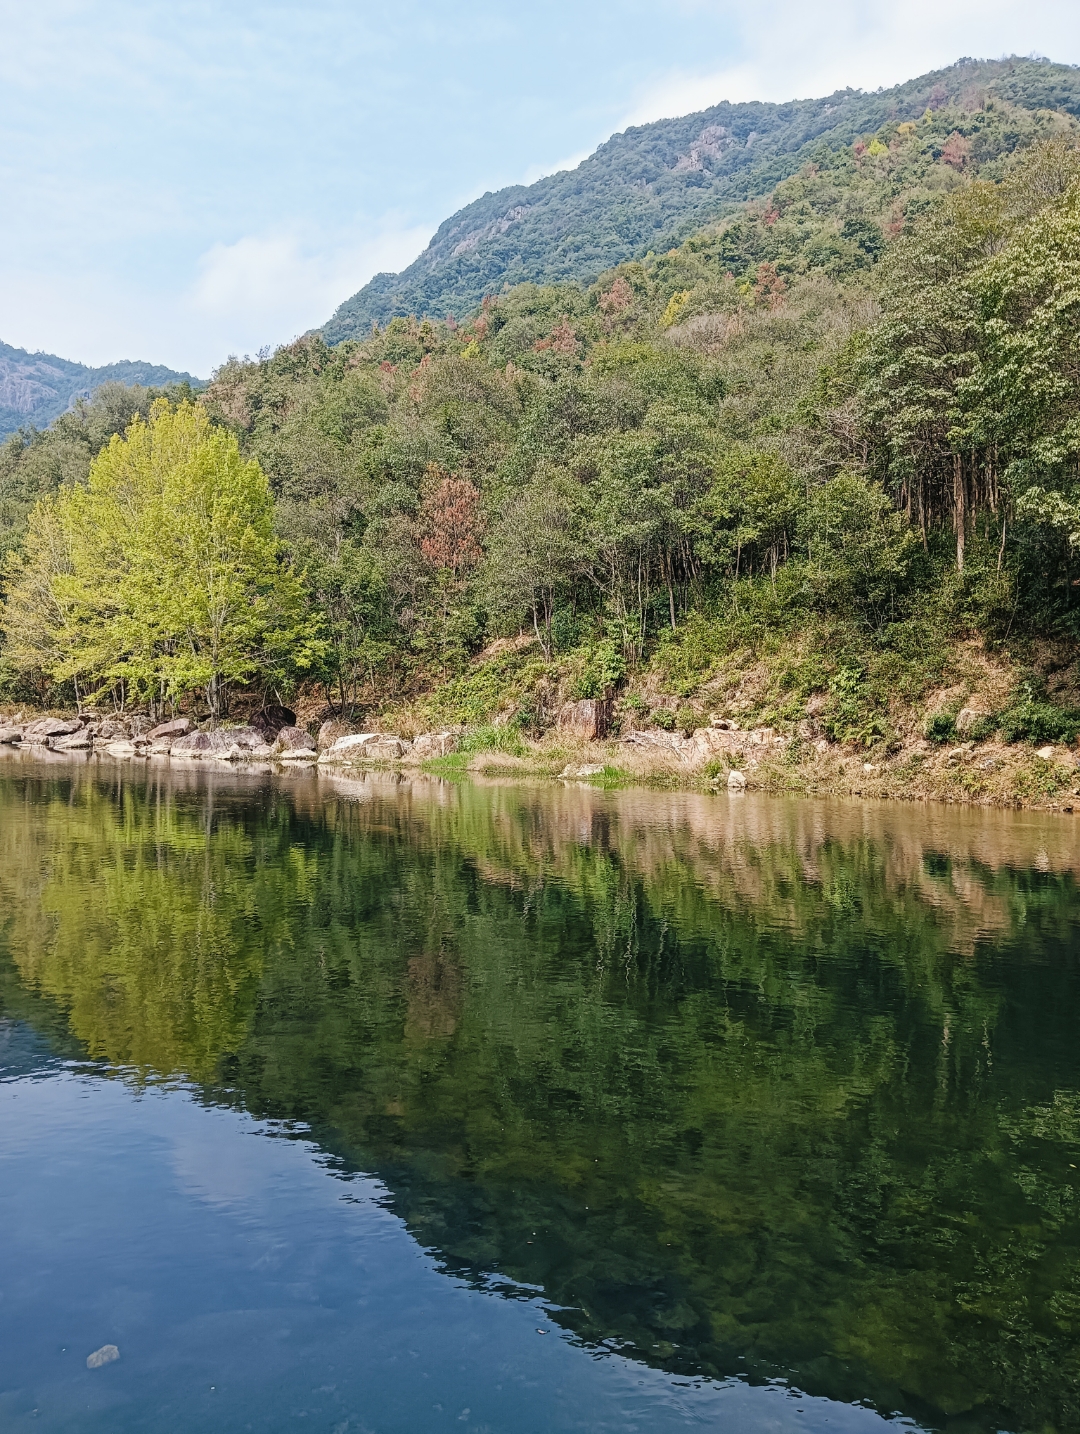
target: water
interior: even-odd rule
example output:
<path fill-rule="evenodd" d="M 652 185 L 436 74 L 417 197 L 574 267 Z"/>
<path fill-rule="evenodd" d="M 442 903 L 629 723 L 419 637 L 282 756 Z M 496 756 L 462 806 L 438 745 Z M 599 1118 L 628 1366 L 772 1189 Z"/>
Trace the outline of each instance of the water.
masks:
<path fill-rule="evenodd" d="M 1080 850 L 1071 821 L 1051 816 L 563 789 L 29 762 L 12 754 L 0 761 L 0 1426 L 6 1431 L 461 1431 L 876 1430 L 1080 1430 Z M 89 1370 L 86 1356 L 112 1343 L 120 1359 Z"/>

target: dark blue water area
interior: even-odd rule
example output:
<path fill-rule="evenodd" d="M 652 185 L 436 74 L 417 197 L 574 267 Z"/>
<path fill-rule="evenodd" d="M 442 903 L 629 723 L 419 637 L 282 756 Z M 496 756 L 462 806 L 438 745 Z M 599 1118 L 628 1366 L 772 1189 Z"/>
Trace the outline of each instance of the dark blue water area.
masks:
<path fill-rule="evenodd" d="M 0 1426 L 9 1434 L 46 1430 L 90 1434 L 301 1429 L 388 1434 L 392 1431 L 661 1431 L 690 1428 L 857 1431 L 914 1426 L 854 1405 L 801 1396 L 780 1380 L 764 1385 L 679 1378 L 620 1356 L 582 1347 L 552 1322 L 543 1300 L 493 1279 L 490 1290 L 446 1274 L 387 1208 L 379 1181 L 343 1172 L 300 1131 L 203 1103 L 183 1084 L 140 1085 L 118 1073 L 59 1062 L 30 1030 L 11 1022 L 3 1032 L 4 1078 L 0 1085 Z M 86 1356 L 111 1343 L 119 1359 L 91 1370 Z"/>

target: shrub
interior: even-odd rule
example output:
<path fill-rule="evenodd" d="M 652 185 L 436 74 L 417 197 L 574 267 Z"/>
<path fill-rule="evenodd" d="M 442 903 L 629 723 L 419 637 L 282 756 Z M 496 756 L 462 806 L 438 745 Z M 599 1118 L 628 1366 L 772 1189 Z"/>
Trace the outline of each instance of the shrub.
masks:
<path fill-rule="evenodd" d="M 948 713 L 941 712 L 933 715 L 928 721 L 925 727 L 924 732 L 926 739 L 942 745 L 955 739 L 957 735 L 954 716 Z"/>
<path fill-rule="evenodd" d="M 651 719 L 654 725 L 664 731 L 674 731 L 676 724 L 676 718 L 674 713 L 669 709 L 660 708 L 653 711 L 651 715 Z"/>

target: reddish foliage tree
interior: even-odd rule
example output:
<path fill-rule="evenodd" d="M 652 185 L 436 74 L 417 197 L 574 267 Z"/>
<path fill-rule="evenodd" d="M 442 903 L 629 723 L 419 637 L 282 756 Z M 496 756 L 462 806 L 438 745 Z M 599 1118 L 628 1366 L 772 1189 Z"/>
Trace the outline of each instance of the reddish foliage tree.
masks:
<path fill-rule="evenodd" d="M 480 542 L 484 527 L 478 490 L 467 480 L 447 473 L 433 463 L 428 469 L 429 489 L 422 502 L 419 515 L 420 549 L 425 559 L 432 568 L 452 571 L 456 578 L 463 570 L 476 566 L 483 556 Z"/>
<path fill-rule="evenodd" d="M 618 317 L 628 309 L 632 301 L 633 293 L 631 286 L 624 277 L 619 276 L 605 293 L 601 294 L 598 300 L 598 306 L 603 314 L 613 317 Z"/>
<path fill-rule="evenodd" d="M 958 171 L 963 171 L 971 154 L 971 144 L 969 140 L 954 131 L 948 138 L 942 148 L 940 157 L 941 161 Z"/>
<path fill-rule="evenodd" d="M 778 271 L 776 265 L 771 262 L 763 262 L 757 266 L 753 289 L 755 303 L 767 303 L 770 308 L 776 308 L 782 303 L 786 285 L 784 278 Z"/>

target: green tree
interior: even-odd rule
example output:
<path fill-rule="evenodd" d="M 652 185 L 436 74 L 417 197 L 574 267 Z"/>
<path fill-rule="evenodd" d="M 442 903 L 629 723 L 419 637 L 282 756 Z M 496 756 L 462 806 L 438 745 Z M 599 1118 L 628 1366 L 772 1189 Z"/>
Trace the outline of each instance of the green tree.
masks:
<path fill-rule="evenodd" d="M 305 613 L 299 580 L 282 562 L 281 547 L 273 532 L 273 505 L 268 485 L 258 463 L 242 459 L 235 436 L 212 426 L 208 414 L 185 401 L 174 409 L 162 399 L 153 405 L 148 423 L 137 417 L 123 438 L 116 434 L 93 462 L 86 485 L 74 484 L 38 504 L 30 518 L 25 552 L 11 562 L 5 620 L 8 662 L 18 670 L 41 670 L 55 681 L 73 681 L 80 699 L 148 700 L 157 710 L 193 691 L 203 691 L 213 719 L 227 714 L 230 688 L 255 682 L 280 691 L 313 665 L 323 646 L 314 620 Z"/>

